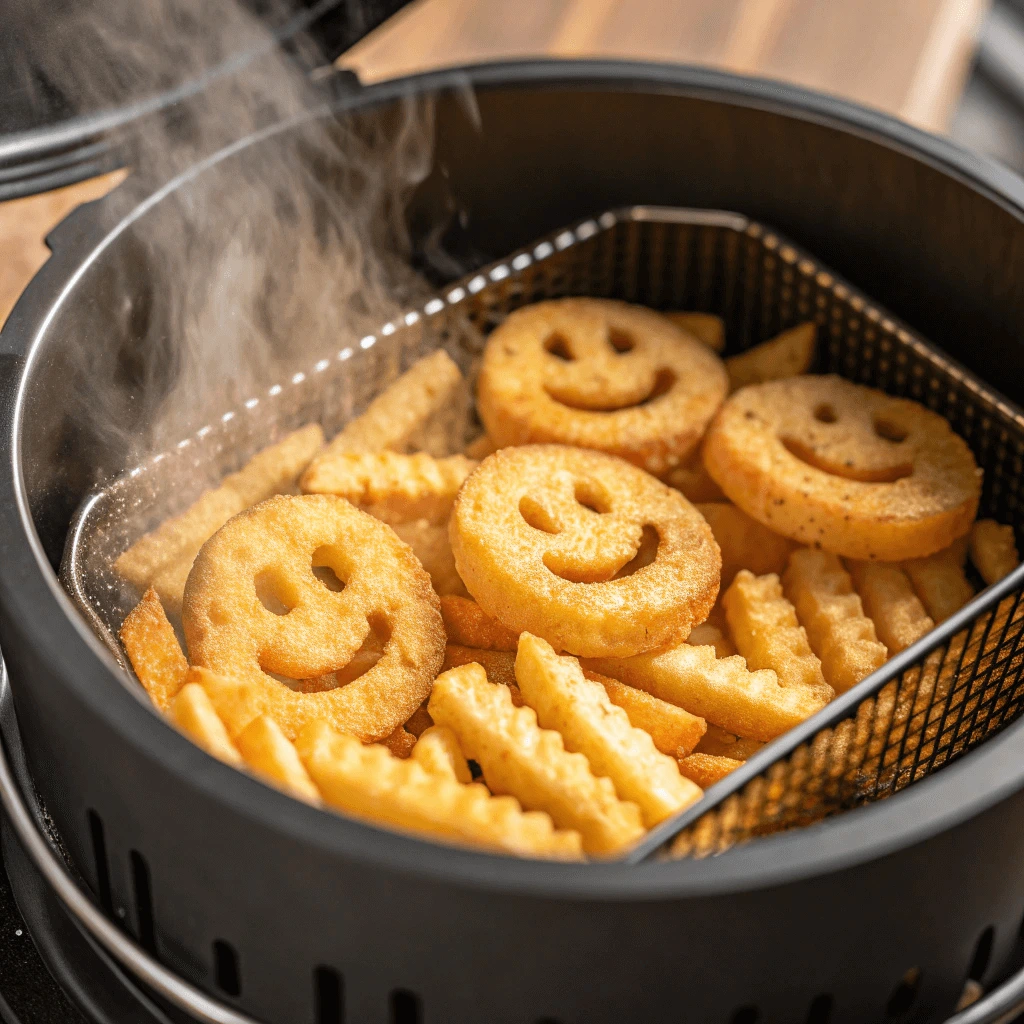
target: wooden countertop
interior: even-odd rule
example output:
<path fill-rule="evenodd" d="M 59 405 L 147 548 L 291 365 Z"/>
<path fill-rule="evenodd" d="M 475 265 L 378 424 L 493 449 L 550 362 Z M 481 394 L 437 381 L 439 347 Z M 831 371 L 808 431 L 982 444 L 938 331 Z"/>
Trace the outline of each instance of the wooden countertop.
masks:
<path fill-rule="evenodd" d="M 441 66 L 511 57 L 540 56 L 601 56 L 703 64 L 802 84 L 890 112 L 929 130 L 943 131 L 950 122 L 967 74 L 976 34 L 988 0 L 515 0 L 419 0 L 362 41 L 338 62 L 369 82 Z M 118 173 L 42 195 L 0 204 L 0 324 L 7 316 L 21 290 L 48 256 L 42 239 L 72 208 L 106 193 L 122 178 Z"/>

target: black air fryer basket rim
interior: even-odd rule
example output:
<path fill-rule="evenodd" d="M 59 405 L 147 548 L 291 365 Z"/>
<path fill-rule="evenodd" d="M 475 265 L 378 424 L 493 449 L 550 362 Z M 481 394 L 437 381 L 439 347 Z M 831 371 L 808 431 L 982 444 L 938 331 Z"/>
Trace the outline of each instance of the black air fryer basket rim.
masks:
<path fill-rule="evenodd" d="M 6 425 L 0 440 L 5 471 L 0 478 L 0 543 L 6 570 L 0 577 L 0 605 L 7 643 L 31 645 L 46 671 L 61 679 L 87 711 L 100 717 L 182 782 L 223 800 L 235 813 L 324 849 L 463 886 L 596 899 L 647 898 L 760 888 L 825 873 L 911 846 L 979 813 L 1024 786 L 1014 746 L 1023 722 L 1010 727 L 970 756 L 900 794 L 896 806 L 886 800 L 800 831 L 756 842 L 712 861 L 678 861 L 664 864 L 575 866 L 513 859 L 438 845 L 309 808 L 210 758 L 126 694 L 106 650 L 72 608 L 42 550 L 27 508 L 20 463 L 21 404 L 33 357 L 48 326 L 88 265 L 136 218 L 168 192 L 186 185 L 214 163 L 296 124 L 292 122 L 247 138 L 193 167 L 144 202 L 104 236 L 87 209 L 76 211 L 49 236 L 53 255 L 29 285 L 0 334 L 0 360 L 8 367 L 0 382 Z M 879 113 L 795 87 L 696 68 L 611 61 L 527 61 L 456 68 L 380 83 L 307 115 L 313 117 L 375 107 L 408 95 L 474 88 L 538 87 L 670 93 L 760 109 L 857 135 L 910 156 L 971 187 L 1024 221 L 1024 182 L 1003 168 Z"/>

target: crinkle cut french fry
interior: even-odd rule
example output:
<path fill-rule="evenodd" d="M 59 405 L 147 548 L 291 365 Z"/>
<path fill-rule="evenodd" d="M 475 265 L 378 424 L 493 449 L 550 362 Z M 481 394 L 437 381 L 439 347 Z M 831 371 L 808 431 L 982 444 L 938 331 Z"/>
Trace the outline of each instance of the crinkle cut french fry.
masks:
<path fill-rule="evenodd" d="M 425 453 L 405 454 L 383 451 L 373 453 L 337 452 L 317 458 L 301 477 L 301 489 L 307 493 L 324 493 L 338 495 L 389 523 L 406 522 L 425 519 L 436 525 L 446 525 L 457 491 L 478 463 L 461 455 L 436 458 Z"/>
<path fill-rule="evenodd" d="M 586 659 L 583 666 L 642 689 L 661 699 L 677 705 L 736 735 L 766 741 L 773 739 L 822 708 L 822 702 L 802 687 L 783 687 L 773 670 L 749 670 L 744 659 L 738 656 L 717 660 L 713 646 L 696 647 L 685 643 L 661 652 L 653 652 L 624 659 Z"/>
<path fill-rule="evenodd" d="M 611 702 L 624 710 L 633 726 L 650 734 L 658 750 L 673 757 L 683 757 L 696 748 L 705 733 L 706 725 L 703 719 L 693 715 L 683 709 L 619 681 L 595 672 L 584 670 L 585 677 L 600 683 L 605 689 Z"/>
<path fill-rule="evenodd" d="M 517 648 L 519 635 L 485 613 L 474 600 L 454 595 L 441 596 L 441 612 L 450 644 L 489 650 L 514 652 Z"/>
<path fill-rule="evenodd" d="M 693 336 L 716 352 L 721 353 L 725 347 L 725 327 L 723 319 L 710 313 L 674 311 L 663 314 L 676 325 Z"/>
<path fill-rule="evenodd" d="M 515 654 L 511 652 L 472 648 L 454 644 L 447 644 L 442 672 L 463 665 L 475 663 L 482 666 L 490 682 L 508 687 L 515 707 L 522 706 L 522 697 L 515 675 Z"/>
<path fill-rule="evenodd" d="M 431 578 L 432 585 L 439 595 L 455 594 L 468 597 L 468 592 L 457 571 L 446 526 L 434 524 L 424 518 L 410 522 L 390 524 L 395 533 L 410 547 Z"/>
<path fill-rule="evenodd" d="M 694 753 L 679 759 L 678 765 L 680 774 L 693 782 L 703 790 L 711 787 L 743 764 L 743 760 L 736 760 L 726 756 L 712 755 L 704 753 Z"/>
<path fill-rule="evenodd" d="M 698 509 L 710 525 L 722 555 L 721 592 L 725 592 L 740 569 L 747 569 L 755 575 L 782 573 L 795 546 L 794 542 L 777 534 L 749 516 L 736 506 L 727 502 L 697 503 Z"/>
<path fill-rule="evenodd" d="M 471 783 L 472 777 L 468 763 L 459 745 L 456 735 L 450 728 L 443 726 L 433 726 L 422 733 L 414 746 L 411 756 L 429 772 L 444 775 L 464 784 Z"/>
<path fill-rule="evenodd" d="M 126 616 L 119 635 L 136 675 L 157 707 L 165 712 L 184 684 L 188 669 L 188 664 L 155 589 L 149 588 L 139 603 Z"/>
<path fill-rule="evenodd" d="M 399 760 L 381 745 L 362 745 L 356 738 L 335 732 L 326 722 L 314 722 L 305 727 L 295 743 L 300 756 L 327 804 L 364 819 L 449 840 L 520 855 L 575 860 L 581 858 L 580 836 L 576 832 L 555 830 L 548 814 L 523 812 L 516 800 L 509 797 L 492 797 L 484 786 L 476 784 L 465 785 L 442 775 L 429 773 L 415 759 Z"/>
<path fill-rule="evenodd" d="M 724 730 L 717 726 L 708 724 L 705 734 L 697 745 L 694 752 L 741 761 L 747 760 L 760 750 L 765 744 L 759 741 L 739 737 Z"/>
<path fill-rule="evenodd" d="M 224 725 L 204 689 L 196 683 L 187 683 L 178 693 L 170 704 L 168 717 L 186 736 L 213 756 L 228 764 L 238 766 L 242 765 L 242 757 L 231 741 Z"/>
<path fill-rule="evenodd" d="M 1020 563 L 1013 527 L 999 524 L 991 519 L 983 519 L 974 522 L 970 536 L 970 553 L 971 561 L 987 585 L 993 585 L 1014 570 Z"/>
<path fill-rule="evenodd" d="M 640 807 L 646 827 L 651 827 L 701 798 L 700 789 L 681 775 L 674 759 L 658 751 L 649 733 L 632 725 L 625 711 L 613 704 L 600 682 L 587 679 L 576 658 L 556 655 L 549 642 L 524 632 L 520 639 L 516 662 L 516 675 L 527 704 L 535 709 L 540 727 L 560 732 L 566 749 L 585 755 L 595 773 L 610 778 L 621 798 L 635 803 Z"/>
<path fill-rule="evenodd" d="M 878 638 L 886 647 L 891 657 L 905 649 L 927 634 L 936 625 L 915 593 L 908 575 L 898 565 L 892 564 L 848 560 L 847 565 L 857 591 L 862 599 L 865 612 L 874 623 Z"/>
<path fill-rule="evenodd" d="M 800 375 L 808 370 L 814 359 L 816 335 L 816 325 L 811 321 L 787 330 L 770 340 L 725 360 L 732 391 L 753 384 Z"/>
<path fill-rule="evenodd" d="M 717 658 L 722 659 L 736 655 L 738 652 L 729 634 L 724 608 L 719 600 L 705 622 L 693 627 L 686 642 L 693 646 L 714 646 Z"/>
<path fill-rule="evenodd" d="M 479 665 L 464 665 L 444 673 L 436 679 L 428 708 L 436 723 L 449 726 L 456 734 L 463 752 L 479 764 L 490 791 L 514 796 L 527 808 L 546 811 L 559 827 L 579 831 L 585 852 L 598 855 L 614 854 L 638 839 L 644 832 L 639 808 L 635 804 L 620 800 L 610 779 L 595 777 L 585 756 L 566 751 L 559 733 L 539 728 L 535 712 L 528 707 L 514 708 L 507 688 L 490 683 Z"/>
<path fill-rule="evenodd" d="M 824 677 L 837 693 L 844 692 L 879 668 L 888 658 L 887 648 L 877 638 L 874 622 L 865 615 L 860 596 L 854 590 L 851 578 L 835 554 L 803 547 L 792 554 L 783 580 L 784 592 L 796 609 L 797 617 L 806 630 L 812 648 L 821 661 Z"/>
<path fill-rule="evenodd" d="M 964 573 L 959 553 L 960 545 L 955 545 L 927 557 L 902 562 L 902 567 L 910 579 L 914 589 L 929 615 L 938 624 L 950 617 L 973 598 L 974 590 Z"/>
<path fill-rule="evenodd" d="M 733 639 L 751 669 L 773 669 L 784 687 L 802 687 L 823 706 L 834 697 L 834 691 L 824 679 L 820 661 L 811 648 L 804 628 L 799 624 L 794 606 L 784 597 L 778 575 L 755 576 L 747 570 L 741 570 L 724 596 L 723 602 Z"/>
<path fill-rule="evenodd" d="M 319 792 L 306 771 L 293 744 L 271 717 L 264 715 L 253 720 L 237 737 L 236 745 L 247 767 L 273 784 L 294 796 L 311 803 L 319 803 Z"/>

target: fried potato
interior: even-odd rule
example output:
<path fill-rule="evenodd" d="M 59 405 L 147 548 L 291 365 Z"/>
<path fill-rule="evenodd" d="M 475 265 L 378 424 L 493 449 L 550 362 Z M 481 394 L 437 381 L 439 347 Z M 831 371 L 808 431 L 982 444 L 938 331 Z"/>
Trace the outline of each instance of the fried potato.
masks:
<path fill-rule="evenodd" d="M 229 737 L 226 729 L 204 689 L 195 683 L 186 683 L 171 702 L 168 711 L 168 718 L 186 736 L 213 756 L 230 765 L 239 766 L 243 763 L 241 756 Z"/>
<path fill-rule="evenodd" d="M 642 729 L 649 734 L 658 750 L 673 757 L 684 757 L 696 747 L 704 734 L 706 727 L 704 720 L 676 706 L 651 695 L 641 690 L 595 672 L 584 670 L 585 677 L 602 685 L 612 703 L 623 709 L 634 727 Z"/>
<path fill-rule="evenodd" d="M 813 322 L 807 322 L 783 332 L 771 340 L 725 360 L 732 392 L 748 385 L 796 376 L 806 373 L 815 358 L 816 327 Z"/>
<path fill-rule="evenodd" d="M 555 830 L 548 815 L 536 812 L 524 813 L 517 801 L 509 797 L 492 797 L 484 786 L 477 784 L 464 785 L 454 779 L 426 771 L 416 759 L 398 760 L 382 745 L 362 745 L 356 738 L 336 732 L 324 721 L 307 724 L 295 743 L 301 758 L 327 804 L 366 820 L 429 835 L 440 839 L 519 855 L 571 860 L 581 859 L 581 845 L 579 833 Z"/>
<path fill-rule="evenodd" d="M 927 634 L 936 625 L 917 596 L 906 573 L 897 565 L 848 560 L 847 565 L 855 586 L 862 600 L 865 612 L 874 623 L 878 638 L 886 647 L 891 657 L 905 649 Z"/>
<path fill-rule="evenodd" d="M 299 484 L 305 493 L 336 494 L 386 522 L 399 523 L 426 520 L 435 525 L 446 525 L 458 489 L 478 463 L 459 454 L 437 459 L 425 453 L 405 454 L 384 451 L 371 453 L 339 452 L 317 458 L 303 475 Z"/>
<path fill-rule="evenodd" d="M 708 313 L 679 311 L 662 314 L 677 326 L 693 336 L 717 353 L 721 353 L 725 347 L 726 342 L 724 321 L 719 317 Z"/>
<path fill-rule="evenodd" d="M 188 664 L 156 591 L 150 587 L 139 603 L 127 615 L 121 627 L 119 635 L 134 671 L 156 707 L 165 712 L 184 684 L 188 669 Z"/>
<path fill-rule="evenodd" d="M 722 757 L 742 762 L 750 758 L 766 745 L 759 741 L 741 738 L 718 727 L 709 724 L 704 735 L 693 752 L 718 757 Z"/>
<path fill-rule="evenodd" d="M 658 751 L 650 735 L 632 725 L 626 712 L 612 703 L 600 682 L 587 679 L 575 658 L 558 656 L 547 642 L 524 632 L 520 639 L 516 661 L 516 675 L 526 703 L 536 711 L 538 724 L 561 734 L 566 750 L 585 755 L 595 773 L 611 779 L 619 796 L 640 806 L 645 825 L 650 828 L 701 798 L 700 789 L 681 776 L 674 759 Z"/>
<path fill-rule="evenodd" d="M 490 682 L 508 687 L 512 694 L 513 703 L 517 706 L 521 706 L 522 700 L 514 670 L 515 656 L 513 652 L 464 647 L 456 644 L 447 644 L 442 671 L 468 664 L 478 663 L 484 670 Z"/>
<path fill-rule="evenodd" d="M 485 433 L 480 434 L 466 446 L 463 454 L 469 458 L 475 460 L 481 460 L 494 453 L 497 449 L 496 445 L 490 437 Z"/>
<path fill-rule="evenodd" d="M 720 600 L 714 607 L 705 622 L 699 624 L 692 629 L 686 642 L 693 646 L 713 646 L 719 659 L 730 657 L 738 653 L 729 633 L 724 609 Z"/>
<path fill-rule="evenodd" d="M 1013 526 L 1001 525 L 990 519 L 984 519 L 974 522 L 970 536 L 970 553 L 971 561 L 987 585 L 992 586 L 1011 572 L 1018 566 L 1020 561 L 1016 546 Z"/>
<path fill-rule="evenodd" d="M 696 647 L 685 643 L 664 651 L 648 653 L 624 659 L 588 659 L 582 663 L 587 668 L 617 679 L 685 709 L 739 736 L 766 741 L 773 739 L 819 710 L 823 704 L 804 687 L 783 687 L 775 672 L 769 669 L 749 670 L 744 659 L 738 656 L 717 660 L 713 646 Z"/>
<path fill-rule="evenodd" d="M 417 520 L 413 522 L 392 524 L 392 528 L 402 541 L 408 545 L 429 575 L 435 591 L 441 596 L 448 595 L 468 596 L 468 592 L 457 570 L 446 526 L 433 524 L 426 520 Z"/>
<path fill-rule="evenodd" d="M 725 591 L 741 569 L 746 569 L 759 576 L 769 573 L 781 574 L 785 569 L 790 555 L 796 546 L 793 541 L 783 537 L 754 520 L 735 505 L 726 502 L 716 503 L 699 503 L 696 507 L 708 522 L 722 553 L 721 593 Z"/>
<path fill-rule="evenodd" d="M 681 492 L 692 503 L 709 502 L 722 502 L 727 500 L 719 485 L 712 479 L 704 465 L 701 450 L 699 450 L 685 462 L 670 469 L 663 477 L 663 481 Z"/>
<path fill-rule="evenodd" d="M 449 644 L 489 650 L 515 652 L 518 646 L 519 634 L 509 629 L 482 611 L 475 601 L 455 595 L 441 596 L 441 612 L 448 638 Z"/>
<path fill-rule="evenodd" d="M 324 450 L 323 457 L 328 458 L 340 452 L 377 452 L 387 450 L 403 453 L 418 449 L 441 458 L 462 449 L 467 431 L 470 398 L 468 385 L 455 363 L 442 349 L 421 359 L 373 400 L 366 411 L 346 425 Z"/>
<path fill-rule="evenodd" d="M 974 589 L 964 574 L 963 566 L 966 555 L 966 544 L 963 537 L 948 548 L 924 558 L 905 561 L 902 565 L 924 607 L 936 624 L 941 623 L 950 617 L 974 597 Z"/>
<path fill-rule="evenodd" d="M 472 783 L 472 775 L 455 733 L 450 728 L 443 726 L 432 726 L 421 734 L 412 751 L 411 757 L 430 773 L 446 776 L 464 784 Z"/>
<path fill-rule="evenodd" d="M 398 726 L 390 735 L 379 741 L 384 746 L 396 757 L 403 759 L 410 757 L 418 738 L 402 726 Z"/>
<path fill-rule="evenodd" d="M 292 742 L 287 738 L 273 719 L 267 716 L 261 716 L 252 721 L 237 737 L 236 745 L 247 767 L 279 788 L 304 801 L 315 804 L 319 803 L 319 792 L 306 771 Z"/>
<path fill-rule="evenodd" d="M 812 649 L 819 657 L 825 679 L 837 693 L 843 693 L 882 666 L 888 657 L 887 649 L 877 638 L 874 622 L 864 613 L 860 596 L 854 590 L 851 578 L 835 554 L 802 547 L 793 553 L 783 579 L 784 592 L 796 609 L 797 618 L 805 628 Z"/>
<path fill-rule="evenodd" d="M 479 665 L 467 665 L 444 672 L 435 682 L 428 709 L 436 723 L 452 727 L 465 754 L 479 764 L 488 787 L 495 793 L 513 795 L 527 808 L 546 811 L 559 827 L 579 831 L 585 852 L 596 855 L 614 854 L 638 839 L 644 832 L 640 810 L 635 803 L 620 800 L 610 779 L 595 776 L 585 756 L 566 751 L 559 733 L 538 728 L 536 713 L 528 707 L 514 708 L 507 688 L 490 684 Z"/>
<path fill-rule="evenodd" d="M 433 722 L 426 707 L 426 701 L 413 714 L 404 725 L 405 730 L 415 737 L 421 736 L 424 731 L 432 726 Z"/>
<path fill-rule="evenodd" d="M 822 707 L 834 697 L 834 691 L 824 678 L 820 661 L 811 648 L 805 630 L 798 622 L 795 607 L 785 598 L 778 575 L 755 576 L 746 569 L 740 571 L 724 596 L 723 602 L 733 639 L 751 669 L 774 669 L 781 685 L 788 688 L 799 687 L 807 691 L 808 697 L 819 702 Z"/>
<path fill-rule="evenodd" d="M 678 765 L 680 773 L 703 790 L 711 787 L 743 764 L 743 760 L 736 760 L 726 756 L 721 756 L 702 753 L 694 753 L 679 759 Z"/>
<path fill-rule="evenodd" d="M 215 532 L 237 513 L 293 486 L 298 477 L 323 444 L 323 433 L 319 425 L 311 424 L 287 436 L 282 440 L 257 454 L 239 471 L 226 477 L 219 487 L 206 492 L 182 514 L 166 521 L 153 531 L 142 537 L 115 561 L 115 571 L 141 589 L 154 586 L 165 607 L 174 613 L 180 611 L 185 580 L 200 548 Z"/>

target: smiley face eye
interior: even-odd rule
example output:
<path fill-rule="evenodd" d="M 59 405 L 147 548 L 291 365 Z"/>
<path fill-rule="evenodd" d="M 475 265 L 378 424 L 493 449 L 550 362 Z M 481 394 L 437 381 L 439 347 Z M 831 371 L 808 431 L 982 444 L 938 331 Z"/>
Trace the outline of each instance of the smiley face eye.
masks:
<path fill-rule="evenodd" d="M 823 402 L 816 407 L 813 414 L 815 419 L 822 423 L 831 424 L 837 422 L 837 415 L 832 405 Z"/>
<path fill-rule="evenodd" d="M 545 350 L 553 356 L 563 361 L 570 362 L 576 360 L 568 341 L 565 336 L 559 333 L 554 333 L 548 337 L 544 344 Z"/>
<path fill-rule="evenodd" d="M 616 353 L 623 354 L 630 352 L 635 348 L 636 343 L 634 338 L 627 332 L 611 326 L 608 331 L 608 340 L 611 347 Z"/>
<path fill-rule="evenodd" d="M 876 435 L 881 438 L 892 443 L 902 443 L 908 436 L 908 431 L 892 421 L 877 416 L 873 421 L 873 428 Z"/>

